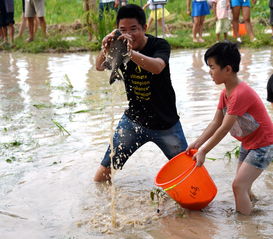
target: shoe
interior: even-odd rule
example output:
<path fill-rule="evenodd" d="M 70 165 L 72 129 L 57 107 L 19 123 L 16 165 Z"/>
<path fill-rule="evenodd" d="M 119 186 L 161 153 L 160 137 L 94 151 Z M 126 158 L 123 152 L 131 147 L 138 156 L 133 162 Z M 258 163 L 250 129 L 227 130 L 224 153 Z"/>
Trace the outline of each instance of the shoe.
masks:
<path fill-rule="evenodd" d="M 256 39 L 255 37 L 250 41 L 253 42 L 257 41 L 257 37 Z"/>
<path fill-rule="evenodd" d="M 235 40 L 239 43 L 242 43 L 242 41 L 240 37 L 239 37 Z"/>

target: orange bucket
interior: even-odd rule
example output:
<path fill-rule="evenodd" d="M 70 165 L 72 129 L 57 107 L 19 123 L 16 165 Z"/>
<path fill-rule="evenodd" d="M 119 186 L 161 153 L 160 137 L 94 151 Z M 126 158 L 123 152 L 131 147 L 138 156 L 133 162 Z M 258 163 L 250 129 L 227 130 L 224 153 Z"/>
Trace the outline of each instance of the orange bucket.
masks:
<path fill-rule="evenodd" d="M 246 27 L 245 23 L 239 23 L 239 35 L 242 36 L 246 35 L 247 33 Z"/>
<path fill-rule="evenodd" d="M 184 208 L 195 210 L 199 210 L 207 206 L 214 198 L 217 192 L 217 189 L 214 183 L 209 174 L 204 166 L 198 167 L 196 165 L 196 161 L 193 160 L 192 157 L 198 150 L 191 150 L 189 156 L 184 152 L 180 153 L 165 164 L 160 170 L 157 175 L 155 179 L 155 185 L 162 188 L 168 195 L 176 201 Z"/>
<path fill-rule="evenodd" d="M 244 36 L 248 33 L 247 32 L 245 23 L 239 23 L 238 34 L 240 36 Z M 234 31 L 233 33 L 233 37 L 235 37 Z"/>

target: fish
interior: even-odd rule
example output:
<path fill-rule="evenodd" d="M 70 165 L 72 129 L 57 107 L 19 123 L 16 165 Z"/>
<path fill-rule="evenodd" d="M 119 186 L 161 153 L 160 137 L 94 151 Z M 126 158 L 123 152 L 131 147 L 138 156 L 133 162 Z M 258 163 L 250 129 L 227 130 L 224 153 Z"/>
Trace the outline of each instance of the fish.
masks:
<path fill-rule="evenodd" d="M 106 59 L 103 63 L 103 65 L 106 69 L 111 70 L 112 70 L 109 81 L 110 85 L 114 83 L 117 80 L 124 80 L 123 74 L 121 72 L 119 68 L 123 63 L 125 66 L 130 59 L 129 53 L 127 47 L 127 41 L 122 40 L 117 38 L 122 34 L 119 30 L 116 30 L 114 34 L 115 35 L 109 46 L 109 50 L 107 54 Z"/>

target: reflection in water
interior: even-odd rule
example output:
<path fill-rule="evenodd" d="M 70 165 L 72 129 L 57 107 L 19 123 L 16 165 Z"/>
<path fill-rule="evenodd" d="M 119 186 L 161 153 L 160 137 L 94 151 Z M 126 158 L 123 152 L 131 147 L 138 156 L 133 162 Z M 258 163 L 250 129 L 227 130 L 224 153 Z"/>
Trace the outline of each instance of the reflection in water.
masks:
<path fill-rule="evenodd" d="M 16 63 L 16 58 L 11 54 L 1 54 L 0 57 L 0 61 L 1 73 L 2 77 L 0 79 L 0 99 L 1 103 L 0 107 L 1 111 L 1 116 L 4 117 L 8 117 L 11 115 L 10 114 L 16 118 L 16 114 L 20 114 L 20 113 L 24 108 L 23 99 L 21 95 L 21 93 L 22 89 L 20 88 L 19 81 L 17 77 L 17 76 L 19 69 Z M 13 99 L 12 101 L 9 99 Z"/>
<path fill-rule="evenodd" d="M 134 154 L 122 170 L 115 175 L 117 228 L 111 227 L 111 185 L 98 185 L 92 182 L 92 178 L 109 142 L 111 119 L 113 115 L 116 124 L 127 105 L 123 82 L 117 82 L 110 87 L 108 81 L 110 72 L 97 72 L 94 68 L 96 54 L 32 55 L 2 53 L 0 57 L 0 183 L 0 238 L 18 238 L 18 234 L 23 238 L 89 238 L 118 239 L 123 238 L 142 239 L 146 238 L 167 239 L 183 238 L 188 239 L 206 238 L 211 239 L 234 238 L 273 238 L 272 219 L 273 207 L 271 196 L 273 191 L 272 180 L 273 165 L 256 181 L 253 189 L 260 200 L 256 203 L 257 209 L 252 217 L 242 217 L 234 213 L 234 203 L 231 186 L 236 167 L 236 160 L 223 159 L 223 154 L 237 145 L 231 137 L 226 137 L 216 149 L 211 152 L 209 156 L 220 159 L 215 161 L 207 161 L 206 166 L 218 188 L 218 194 L 212 203 L 201 212 L 193 212 L 181 209 L 173 200 L 167 198 L 160 203 L 160 213 L 156 213 L 157 205 L 150 200 L 150 192 L 153 188 L 155 175 L 166 161 L 161 151 L 150 142 Z M 213 116 L 222 86 L 216 86 L 209 75 L 207 67 L 203 59 L 205 49 L 194 50 L 173 50 L 170 62 L 173 84 L 177 98 L 177 105 L 184 131 L 189 142 L 197 137 Z M 266 105 L 266 84 L 268 77 L 272 74 L 273 50 L 256 50 L 242 49 L 242 63 L 240 77 L 254 87 Z M 52 119 L 60 123 L 71 135 L 64 134 L 53 124 Z M 112 98 L 114 103 L 114 116 L 112 112 Z M 268 106 L 271 117 L 273 113 Z"/>

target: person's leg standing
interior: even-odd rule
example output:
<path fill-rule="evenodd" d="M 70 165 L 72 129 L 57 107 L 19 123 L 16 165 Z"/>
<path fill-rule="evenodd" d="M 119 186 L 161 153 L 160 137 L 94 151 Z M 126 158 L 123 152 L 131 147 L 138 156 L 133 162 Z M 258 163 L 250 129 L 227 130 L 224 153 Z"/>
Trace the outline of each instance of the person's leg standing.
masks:
<path fill-rule="evenodd" d="M 195 16 L 194 18 L 193 16 L 193 25 L 192 32 L 193 38 L 193 42 L 198 42 L 197 34 L 199 31 L 199 16 Z"/>
<path fill-rule="evenodd" d="M 33 0 L 34 2 L 34 6 L 36 14 L 39 20 L 39 24 L 40 24 L 43 36 L 45 39 L 47 36 L 46 24 L 45 17 L 45 4 L 44 0 Z"/>
<path fill-rule="evenodd" d="M 8 14 L 7 12 L 7 16 L 8 30 L 10 43 L 12 44 L 14 40 L 14 22 L 15 24 L 14 19 L 14 12 L 9 12 Z"/>
<path fill-rule="evenodd" d="M 121 169 L 131 155 L 140 147 L 144 144 L 149 141 L 149 136 L 145 133 L 145 129 L 141 126 L 131 121 L 127 116 L 123 115 L 115 131 L 113 138 L 113 146 L 109 145 L 104 157 L 94 177 L 94 181 L 100 182 L 104 181 L 111 180 L 111 165 L 115 169 Z M 113 154 L 111 154 L 111 148 L 113 148 Z"/>
<path fill-rule="evenodd" d="M 147 31 L 150 30 L 153 20 L 152 16 L 149 16 L 147 23 Z"/>
<path fill-rule="evenodd" d="M 243 6 L 242 8 L 242 12 L 243 20 L 245 24 L 247 32 L 250 38 L 250 40 L 253 40 L 254 39 L 254 35 L 252 26 L 250 16 L 251 15 L 250 12 L 250 6 Z"/>
<path fill-rule="evenodd" d="M 19 28 L 18 35 L 17 34 L 16 38 L 22 37 L 23 34 L 26 27 L 27 20 L 25 16 L 25 0 L 22 0 L 22 12 L 21 23 Z"/>
<path fill-rule="evenodd" d="M 0 1 L 0 27 L 2 31 L 2 35 L 4 43 L 7 43 L 8 42 L 7 29 L 8 24 L 7 21 L 7 14 L 5 5 L 4 1 Z"/>
<path fill-rule="evenodd" d="M 200 17 L 200 21 L 199 25 L 200 23 L 199 30 L 199 42 L 204 42 L 204 40 L 202 36 L 204 23 L 205 19 L 205 15 L 201 16 Z"/>
<path fill-rule="evenodd" d="M 28 37 L 27 42 L 30 42 L 34 40 L 34 18 L 36 14 L 33 3 L 33 0 L 25 0 L 25 16 L 27 19 L 29 31 L 29 39 Z"/>
<path fill-rule="evenodd" d="M 252 210 L 251 193 L 251 187 L 253 183 L 270 163 L 272 161 L 273 153 L 273 145 L 264 147 L 253 150 L 247 150 L 241 147 L 239 161 L 235 178 L 232 185 L 233 190 L 235 199 L 236 209 L 239 212 L 245 215 L 250 215 Z"/>
<path fill-rule="evenodd" d="M 239 19 L 241 7 L 239 0 L 231 0 L 232 16 L 232 25 L 234 37 L 240 42 L 241 40 L 239 37 Z"/>

